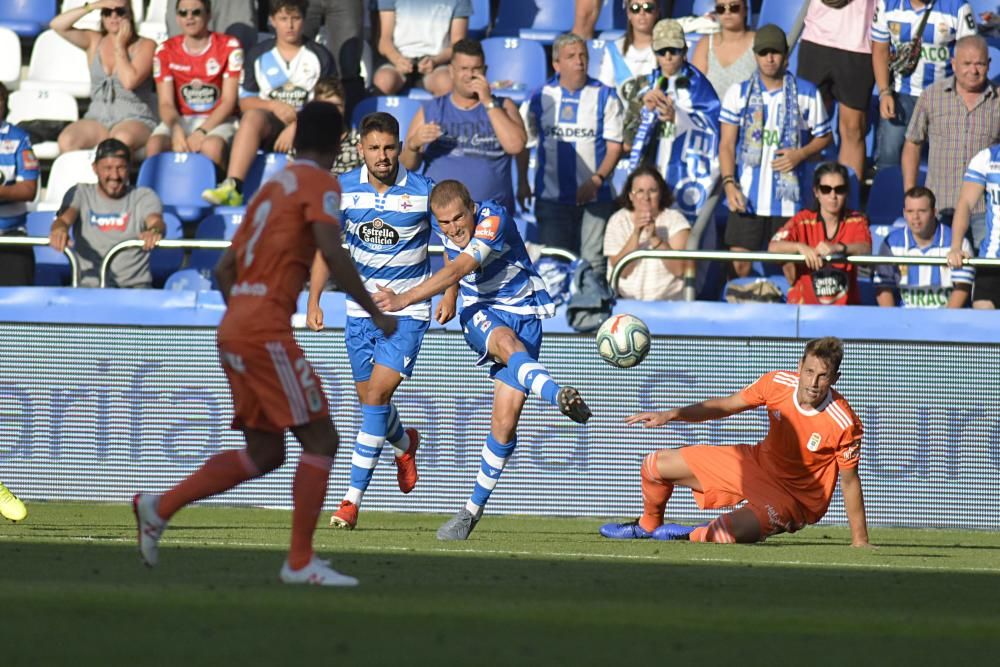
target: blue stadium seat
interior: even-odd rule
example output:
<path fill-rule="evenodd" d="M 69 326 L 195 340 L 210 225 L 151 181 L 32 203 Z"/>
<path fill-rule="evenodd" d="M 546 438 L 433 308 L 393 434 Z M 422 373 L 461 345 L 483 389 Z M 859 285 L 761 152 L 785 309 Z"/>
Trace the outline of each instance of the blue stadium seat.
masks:
<path fill-rule="evenodd" d="M 607 42 L 602 39 L 593 39 L 587 41 L 588 52 L 589 56 L 588 69 L 588 76 L 596 79 L 599 75 L 601 64 L 605 51 Z"/>
<path fill-rule="evenodd" d="M 756 25 L 759 29 L 762 25 L 774 24 L 781 28 L 787 34 L 794 25 L 802 6 L 807 0 L 763 0 L 761 6 Z"/>
<path fill-rule="evenodd" d="M 38 286 L 61 286 L 69 284 L 71 277 L 69 261 L 64 253 L 58 252 L 47 246 L 34 246 L 35 269 L 34 284 Z M 55 211 L 35 211 L 28 214 L 26 224 L 26 231 L 28 236 L 48 238 L 55 215 Z"/>
<path fill-rule="evenodd" d="M 788 71 L 797 76 L 799 53 L 799 41 L 796 41 L 791 50 L 788 60 L 787 71 Z"/>
<path fill-rule="evenodd" d="M 405 139 L 411 121 L 422 105 L 420 101 L 405 97 L 391 96 L 373 96 L 363 100 L 356 105 L 352 113 L 351 123 L 353 127 L 358 127 L 363 117 L 369 113 L 378 112 L 387 112 L 394 116 L 400 124 L 400 140 Z"/>
<path fill-rule="evenodd" d="M 150 252 L 150 267 L 153 278 L 153 287 L 163 287 L 167 277 L 179 269 L 184 259 L 184 250 L 176 248 L 157 248 Z M 183 238 L 183 226 L 180 219 L 172 213 L 164 212 L 163 217 L 166 227 L 165 239 L 176 240 Z"/>
<path fill-rule="evenodd" d="M 550 44 L 560 34 L 572 29 L 574 21 L 574 0 L 523 0 L 512 2 L 508 0 L 500 3 L 496 20 L 492 34 L 496 36 L 510 36 Z"/>
<path fill-rule="evenodd" d="M 215 289 L 212 278 L 204 272 L 191 268 L 187 268 L 175 272 L 170 275 L 165 282 L 163 289 L 166 290 L 179 291 L 183 290 L 204 291 Z"/>
<path fill-rule="evenodd" d="M 49 23 L 56 14 L 56 0 L 0 0 L 0 26 L 9 28 L 22 37 L 35 37 L 47 28 Z"/>
<path fill-rule="evenodd" d="M 902 215 L 903 201 L 903 179 L 900 167 L 892 167 L 876 172 L 871 188 L 866 212 L 872 225 L 892 224 Z M 925 167 L 921 165 L 921 170 L 918 176 L 918 183 L 923 184 L 926 173 Z"/>
<path fill-rule="evenodd" d="M 200 222 L 196 231 L 195 238 L 202 240 L 231 240 L 242 222 L 245 214 L 245 207 L 217 207 L 213 213 Z M 223 252 L 217 250 L 203 249 L 194 249 L 191 254 L 188 267 L 209 272 L 215 267 Z"/>
<path fill-rule="evenodd" d="M 547 76 L 547 65 L 545 51 L 540 43 L 513 38 L 491 37 L 482 41 L 489 78 L 491 83 L 512 81 L 510 87 L 496 88 L 496 93 L 501 96 L 510 98 L 516 103 L 522 102 L 535 90 L 539 88 L 545 83 Z"/>
<path fill-rule="evenodd" d="M 243 190 L 244 202 L 248 202 L 260 187 L 264 183 L 274 174 L 284 168 L 288 161 L 288 155 L 284 153 L 266 153 L 258 152 L 256 157 L 245 177 Z"/>
<path fill-rule="evenodd" d="M 673 18 L 677 18 L 694 15 L 695 13 L 695 8 L 696 0 L 674 0 L 673 4 L 672 15 Z"/>
<path fill-rule="evenodd" d="M 996 46 L 990 45 L 988 47 L 988 51 L 990 60 L 988 72 L 988 78 L 995 83 L 1000 80 L 1000 50 Z"/>
<path fill-rule="evenodd" d="M 491 4 L 490 0 L 472 0 L 472 14 L 469 19 L 468 32 L 470 37 L 478 39 L 482 39 L 488 31 L 492 20 L 491 8 Z"/>
<path fill-rule="evenodd" d="M 627 25 L 626 9 L 623 2 L 616 0 L 603 0 L 601 10 L 596 21 L 594 31 L 596 35 L 608 31 L 621 31 L 622 35 Z"/>
<path fill-rule="evenodd" d="M 185 224 L 192 225 L 211 212 L 212 206 L 201 197 L 202 190 L 216 186 L 215 165 L 206 157 L 197 153 L 181 153 L 165 152 L 146 159 L 140 167 L 136 185 L 152 188 L 159 196 L 164 205 L 164 210 L 174 214 Z"/>

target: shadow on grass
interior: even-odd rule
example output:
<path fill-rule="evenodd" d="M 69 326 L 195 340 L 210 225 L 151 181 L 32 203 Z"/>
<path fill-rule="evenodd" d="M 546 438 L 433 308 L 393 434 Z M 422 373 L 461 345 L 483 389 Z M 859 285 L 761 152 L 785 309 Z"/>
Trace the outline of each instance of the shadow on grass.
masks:
<path fill-rule="evenodd" d="M 459 553 L 422 554 L 340 551 L 333 566 L 362 580 L 358 589 L 304 589 L 279 585 L 277 575 L 284 553 L 276 550 L 165 545 L 157 570 L 142 568 L 132 545 L 1 543 L 0 599 L 5 602 L 4 634 L 17 640 L 4 646 L 6 664 L 264 664 L 304 664 L 307 660 L 349 658 L 368 664 L 518 663 L 593 664 L 639 660 L 668 653 L 674 662 L 769 662 L 774 658 L 745 649 L 761 643 L 781 647 L 782 662 L 867 658 L 872 663 L 930 662 L 955 656 L 996 655 L 1000 640 L 997 631 L 996 574 L 749 567 L 744 564 L 582 561 L 483 557 Z"/>

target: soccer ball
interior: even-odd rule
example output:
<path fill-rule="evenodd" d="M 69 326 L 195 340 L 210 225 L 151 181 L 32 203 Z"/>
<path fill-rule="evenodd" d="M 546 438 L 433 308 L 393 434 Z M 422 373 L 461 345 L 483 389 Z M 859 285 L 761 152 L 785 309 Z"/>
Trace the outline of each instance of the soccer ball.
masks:
<path fill-rule="evenodd" d="M 619 314 L 608 318 L 599 328 L 596 339 L 599 354 L 607 363 L 620 368 L 630 368 L 640 363 L 647 355 L 650 349 L 651 341 L 650 333 L 645 323 L 637 317 L 627 314 Z"/>

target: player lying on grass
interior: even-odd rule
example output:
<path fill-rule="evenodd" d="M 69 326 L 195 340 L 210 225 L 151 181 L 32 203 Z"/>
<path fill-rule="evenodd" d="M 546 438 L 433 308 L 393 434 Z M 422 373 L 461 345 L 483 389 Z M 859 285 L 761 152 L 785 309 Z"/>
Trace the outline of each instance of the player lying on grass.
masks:
<path fill-rule="evenodd" d="M 863 495 L 858 469 L 863 425 L 845 400 L 832 386 L 838 378 L 844 347 L 838 338 L 826 337 L 808 342 L 797 371 L 774 371 L 766 374 L 748 387 L 732 395 L 662 412 L 644 412 L 628 417 L 625 423 L 656 427 L 672 421 L 697 422 L 719 419 L 760 406 L 768 407 L 769 433 L 758 445 L 695 446 L 655 451 L 644 459 L 641 469 L 643 516 L 634 522 L 605 524 L 599 531 L 605 537 L 620 539 L 690 540 L 695 542 L 752 543 L 783 532 L 794 532 L 824 517 L 839 477 L 854 547 L 869 546 Z M 700 509 L 725 508 L 746 501 L 746 505 L 697 527 L 663 522 L 665 506 L 677 484 L 690 488 Z"/>
<path fill-rule="evenodd" d="M 320 380 L 293 337 L 290 320 L 317 249 L 321 252 L 338 284 L 371 315 L 373 324 L 388 337 L 395 331 L 396 319 L 377 310 L 340 240 L 340 185 L 330 171 L 339 148 L 343 120 L 335 105 L 316 102 L 306 104 L 298 114 L 295 138 L 297 160 L 269 180 L 252 199 L 246 218 L 216 268 L 216 275 L 228 308 L 218 329 L 219 356 L 229 382 L 234 404 L 233 427 L 243 431 L 246 449 L 223 451 L 207 460 L 199 470 L 161 495 L 136 494 L 133 502 L 141 557 L 149 567 L 158 564 L 158 542 L 170 518 L 187 504 L 222 492 L 281 467 L 285 458 L 285 431 L 290 429 L 303 448 L 292 484 L 293 509 L 290 552 L 279 574 L 284 583 L 352 587 L 358 580 L 340 574 L 313 554 L 313 536 L 326 492 L 329 474 L 338 446 L 338 434 L 330 416 Z"/>
<path fill-rule="evenodd" d="M 440 293 L 455 284 L 460 284 L 461 322 L 467 343 L 480 356 L 477 365 L 493 362 L 489 376 L 495 381 L 491 428 L 482 451 L 481 466 L 473 492 L 465 507 L 439 529 L 436 536 L 442 540 L 466 540 L 480 518 L 484 507 L 516 445 L 516 428 L 528 392 L 534 393 L 578 423 L 585 423 L 592 414 L 575 388 L 556 385 L 546 368 L 537 361 L 542 338 L 541 319 L 553 316 L 555 308 L 529 258 L 512 218 L 502 206 L 490 200 L 476 205 L 465 186 L 454 180 L 445 180 L 432 189 L 430 204 L 446 249 L 445 267 L 426 281 L 402 293 L 381 286 L 373 298 L 382 311 L 395 312 Z"/>

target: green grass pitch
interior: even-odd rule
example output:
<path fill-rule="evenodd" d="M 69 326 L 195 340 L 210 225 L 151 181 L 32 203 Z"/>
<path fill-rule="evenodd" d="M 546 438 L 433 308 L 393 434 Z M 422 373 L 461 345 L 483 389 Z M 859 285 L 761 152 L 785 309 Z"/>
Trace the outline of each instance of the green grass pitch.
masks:
<path fill-rule="evenodd" d="M 846 527 L 814 527 L 752 547 L 606 540 L 595 534 L 600 520 L 487 516 L 466 543 L 439 543 L 433 535 L 444 516 L 365 512 L 353 533 L 328 529 L 325 514 L 317 533 L 317 551 L 344 572 L 361 578 L 361 587 L 352 590 L 285 587 L 276 581 L 288 540 L 289 511 L 194 506 L 179 513 L 163 538 L 159 568 L 148 570 L 138 563 L 130 508 L 122 505 L 31 503 L 26 523 L 0 523 L 0 666 L 31 665 L 385 665 L 795 664 L 884 665 L 997 664 L 1000 647 L 1000 533 L 872 529 L 876 550 L 851 549 Z"/>

